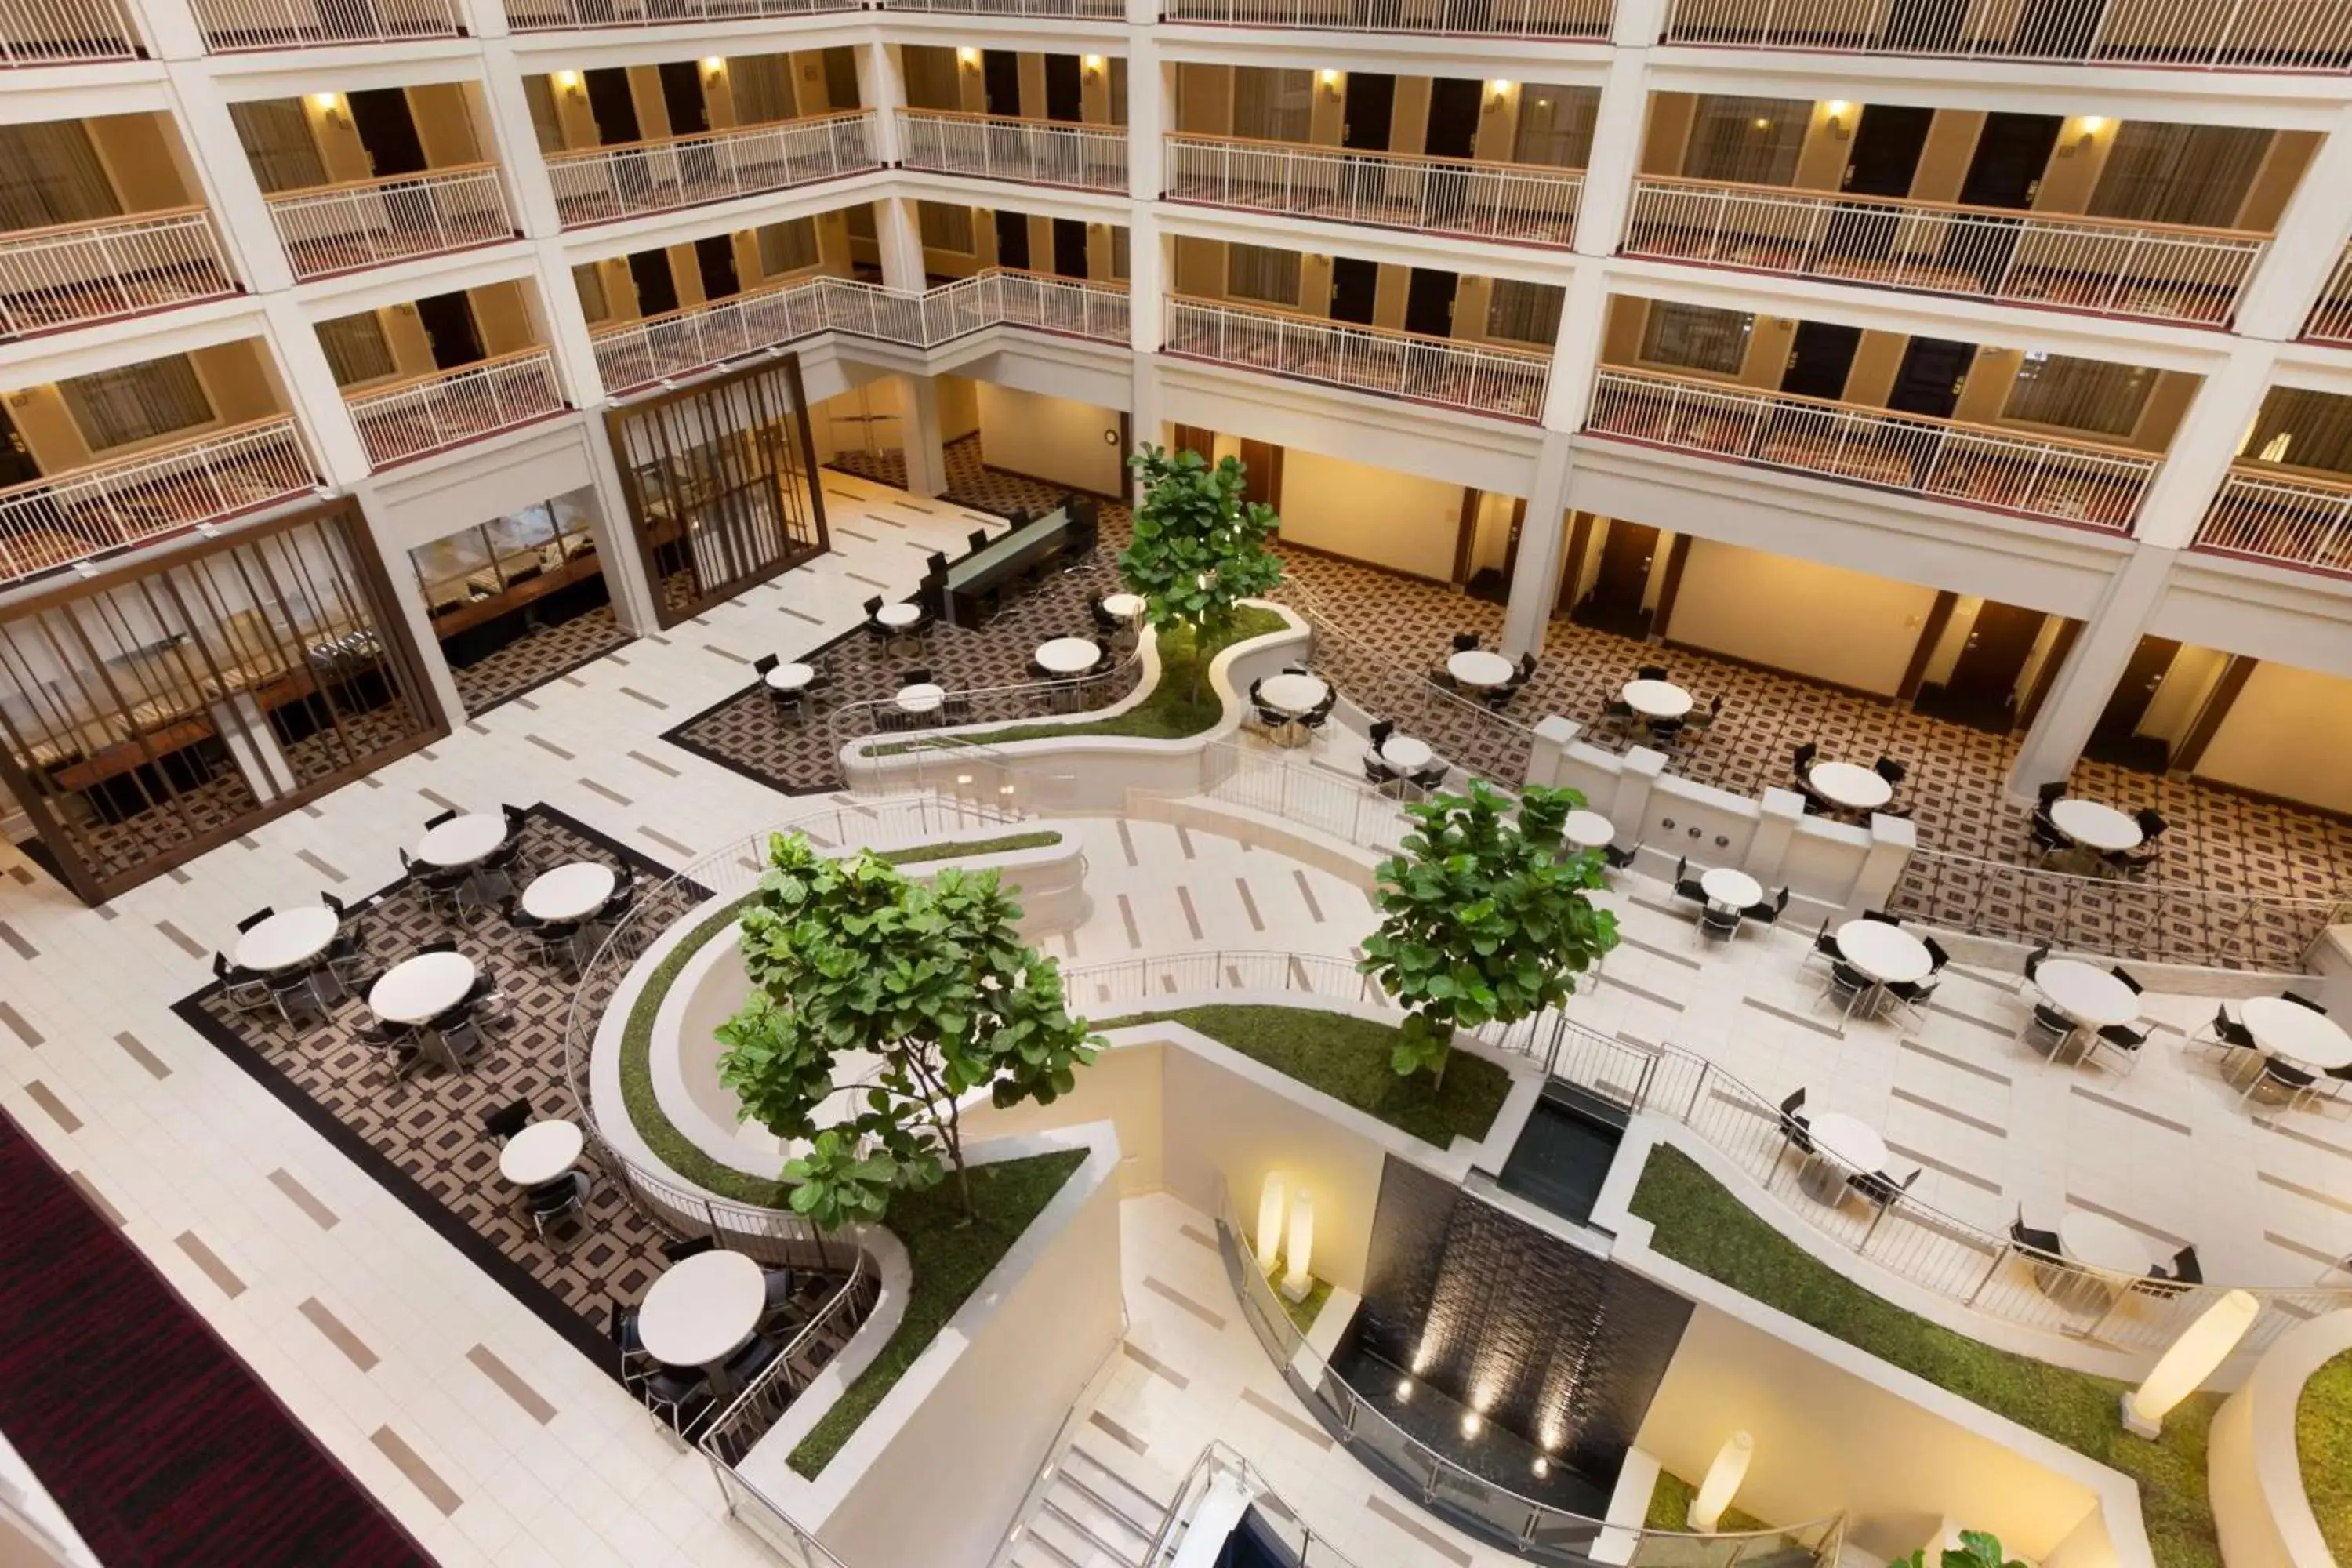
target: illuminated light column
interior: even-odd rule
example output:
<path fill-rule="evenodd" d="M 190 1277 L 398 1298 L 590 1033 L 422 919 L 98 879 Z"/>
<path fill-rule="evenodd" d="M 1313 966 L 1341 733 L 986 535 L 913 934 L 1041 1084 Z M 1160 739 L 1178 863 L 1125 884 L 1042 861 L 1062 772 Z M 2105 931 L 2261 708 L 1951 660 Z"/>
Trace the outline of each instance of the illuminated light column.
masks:
<path fill-rule="evenodd" d="M 2138 1388 L 2121 1396 L 2122 1426 L 2134 1435 L 2151 1439 L 2158 1436 L 2164 1416 L 2221 1365 L 2251 1328 L 2262 1310 L 2258 1300 L 2243 1289 L 2229 1290 L 2188 1326 L 2161 1356 Z"/>
<path fill-rule="evenodd" d="M 1290 1208 L 1286 1251 L 1289 1266 L 1281 1284 L 1282 1294 L 1294 1302 L 1303 1300 L 1312 1288 L 1311 1262 L 1314 1226 L 1313 1205 L 1310 1191 L 1303 1186 L 1297 1192 Z"/>
<path fill-rule="evenodd" d="M 1712 1461 L 1688 1510 L 1687 1523 L 1694 1531 L 1711 1532 L 1719 1529 L 1721 1515 L 1733 1499 L 1748 1468 L 1753 1454 L 1753 1439 L 1748 1432 L 1744 1429 L 1735 1431 L 1721 1447 Z"/>
<path fill-rule="evenodd" d="M 1286 1182 L 1279 1172 L 1268 1173 L 1263 1187 L 1255 1237 L 1255 1254 L 1261 1273 L 1270 1275 L 1280 1258 L 1281 1233 L 1286 1196 Z"/>

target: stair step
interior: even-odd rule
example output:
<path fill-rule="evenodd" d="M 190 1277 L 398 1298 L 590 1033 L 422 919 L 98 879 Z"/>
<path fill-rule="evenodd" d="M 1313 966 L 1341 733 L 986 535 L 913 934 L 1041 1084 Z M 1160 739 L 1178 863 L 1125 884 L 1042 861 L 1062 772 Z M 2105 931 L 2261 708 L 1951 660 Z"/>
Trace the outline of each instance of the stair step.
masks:
<path fill-rule="evenodd" d="M 1112 1550 L 1123 1551 L 1146 1545 L 1157 1530 L 1160 1517 L 1156 1511 L 1147 1519 L 1121 1505 L 1119 1492 L 1085 1480 L 1065 1467 L 1045 1495 L 1047 1504 L 1067 1516 Z"/>
<path fill-rule="evenodd" d="M 1021 1534 L 1006 1562 L 1006 1568 L 1087 1568 L 1083 1557 L 1073 1557 L 1034 1530 L 1034 1517 L 1023 1526 Z"/>
<path fill-rule="evenodd" d="M 1053 1509 L 1049 1500 L 1031 1519 L 1026 1538 L 1028 1543 L 1045 1547 L 1066 1563 L 1077 1564 L 1077 1568 L 1137 1568 L 1134 1562 L 1090 1537 Z"/>
<path fill-rule="evenodd" d="M 1120 1511 L 1158 1521 L 1175 1499 L 1181 1483 L 1152 1462 L 1099 1429 L 1082 1426 L 1065 1452 L 1063 1463 L 1066 1468 L 1075 1460 L 1081 1466 L 1078 1479 L 1091 1483 L 1097 1475 L 1105 1479 L 1094 1489 L 1112 1500 Z"/>

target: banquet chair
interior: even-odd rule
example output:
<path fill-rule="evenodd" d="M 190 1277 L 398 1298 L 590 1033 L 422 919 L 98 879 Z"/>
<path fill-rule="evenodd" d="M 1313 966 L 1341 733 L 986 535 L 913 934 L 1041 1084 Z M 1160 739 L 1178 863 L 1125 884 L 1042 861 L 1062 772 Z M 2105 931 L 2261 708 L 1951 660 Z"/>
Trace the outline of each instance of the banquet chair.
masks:
<path fill-rule="evenodd" d="M 533 1112 L 529 1099 L 521 1099 L 483 1115 L 481 1119 L 483 1134 L 494 1143 L 503 1145 L 530 1123 Z"/>
<path fill-rule="evenodd" d="M 2281 999 L 2325 1016 L 2328 1009 L 2323 1005 L 2305 995 L 2287 989 L 2280 994 Z"/>
<path fill-rule="evenodd" d="M 608 1296 L 608 1336 L 615 1352 L 618 1373 L 625 1386 L 633 1393 L 638 1392 L 639 1386 L 658 1365 L 645 1348 L 638 1328 L 638 1315 L 636 1307 L 623 1305 Z"/>
<path fill-rule="evenodd" d="M 675 1264 L 713 1250 L 718 1247 L 715 1237 L 709 1236 L 697 1236 L 662 1244 L 659 1248 L 667 1262 Z"/>
<path fill-rule="evenodd" d="M 2030 1226 L 2025 1220 L 2021 1203 L 2016 1218 L 2008 1231 L 2011 1241 L 2019 1248 L 2040 1255 L 2046 1259 L 2054 1260 L 2063 1257 L 2063 1244 L 2057 1231 Z"/>
<path fill-rule="evenodd" d="M 223 999 L 237 1012 L 251 1012 L 269 1009 L 275 1005 L 267 979 L 261 973 L 233 964 L 226 955 L 216 952 L 214 955 L 213 973 L 222 987 Z"/>
<path fill-rule="evenodd" d="M 1815 958 L 1825 958 L 1834 963 L 1842 958 L 1842 950 L 1832 924 L 1834 916 L 1825 918 L 1812 942 L 1811 951 L 1802 962 L 1809 963 Z"/>
<path fill-rule="evenodd" d="M 236 922 L 236 929 L 241 933 L 249 932 L 254 927 L 273 917 L 275 911 L 271 906 L 264 906 L 260 909 Z"/>
<path fill-rule="evenodd" d="M 531 1218 L 536 1235 L 543 1239 L 550 1226 L 569 1218 L 576 1224 L 593 1184 L 593 1179 L 586 1171 L 569 1171 L 554 1180 L 529 1189 L 525 1200 L 526 1209 Z"/>
<path fill-rule="evenodd" d="M 2128 1025 L 2109 1025 L 2098 1028 L 2092 1037 L 2093 1053 L 2103 1049 L 2114 1052 L 2124 1061 L 2126 1077 L 2137 1068 L 2139 1053 L 2152 1034 L 2152 1028 L 2146 1026 L 2136 1028 Z"/>
<path fill-rule="evenodd" d="M 2315 1097 L 2317 1089 L 2317 1074 L 2274 1057 L 2262 1058 L 2259 1068 L 2252 1077 L 2241 1098 L 2242 1106 L 2266 1084 L 2287 1090 L 2289 1110 L 2294 1109 L 2308 1099 Z"/>
<path fill-rule="evenodd" d="M 1779 1128 L 1783 1148 L 1776 1154 L 1775 1173 L 1781 1159 L 1791 1150 L 1809 1157 L 1815 1152 L 1810 1133 L 1810 1120 L 1802 1112 L 1807 1091 L 1801 1086 L 1781 1101 Z"/>
<path fill-rule="evenodd" d="M 1882 754 L 1873 765 L 1873 771 L 1886 781 L 1890 786 L 1899 786 L 1906 776 L 1907 771 L 1906 764 L 1887 755 Z"/>
<path fill-rule="evenodd" d="M 1727 942 L 1736 938 L 1743 921 L 1743 911 L 1738 909 L 1727 909 L 1709 901 L 1700 910 L 1699 930 L 1702 937 L 1712 937 Z"/>
<path fill-rule="evenodd" d="M 1748 921 L 1768 927 L 1774 926 L 1787 908 L 1791 894 L 1790 888 L 1784 887 L 1774 899 L 1761 901 L 1748 907 L 1742 912 Z"/>
<path fill-rule="evenodd" d="M 1476 632 L 1456 632 L 1451 639 L 1452 649 L 1455 652 L 1466 652 L 1477 649 L 1481 641 Z"/>
<path fill-rule="evenodd" d="M 701 1418 L 715 1405 L 706 1373 L 698 1368 L 682 1369 L 660 1366 L 643 1379 L 639 1391 L 648 1409 L 664 1420 L 680 1437 L 690 1441 Z"/>
<path fill-rule="evenodd" d="M 1668 679 L 1668 671 L 1664 667 L 1654 666 L 1643 666 L 1638 668 L 1635 679 L 1643 681 L 1664 681 Z"/>
<path fill-rule="evenodd" d="M 1696 902 L 1703 906 L 1708 901 L 1700 879 L 1688 875 L 1687 857 L 1678 858 L 1673 882 L 1674 895 L 1678 899 Z"/>
<path fill-rule="evenodd" d="M 453 819 L 461 814 L 454 807 L 443 811 L 425 820 L 425 827 L 427 832 Z"/>

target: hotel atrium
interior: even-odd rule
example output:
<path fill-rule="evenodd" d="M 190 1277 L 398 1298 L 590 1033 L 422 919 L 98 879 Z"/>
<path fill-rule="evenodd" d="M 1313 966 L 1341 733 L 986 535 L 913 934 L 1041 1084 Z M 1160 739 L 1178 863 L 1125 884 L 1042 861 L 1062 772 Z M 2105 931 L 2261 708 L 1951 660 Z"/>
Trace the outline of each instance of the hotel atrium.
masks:
<path fill-rule="evenodd" d="M 2327 1568 L 2352 1559 L 2352 2 L 2328 0 L 0 0 L 0 1562 L 40 1568 Z"/>

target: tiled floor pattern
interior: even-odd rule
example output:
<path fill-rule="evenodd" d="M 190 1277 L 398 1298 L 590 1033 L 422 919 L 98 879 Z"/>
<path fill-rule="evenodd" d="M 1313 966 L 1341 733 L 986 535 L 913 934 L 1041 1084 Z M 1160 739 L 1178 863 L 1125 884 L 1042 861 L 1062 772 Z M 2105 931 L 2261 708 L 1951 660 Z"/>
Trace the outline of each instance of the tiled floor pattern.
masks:
<path fill-rule="evenodd" d="M 470 714 L 478 714 L 515 696 L 530 692 L 566 672 L 625 645 L 631 639 L 619 625 L 610 605 L 604 605 L 555 626 L 541 626 L 505 647 L 468 666 L 451 670 L 460 699 Z"/>

